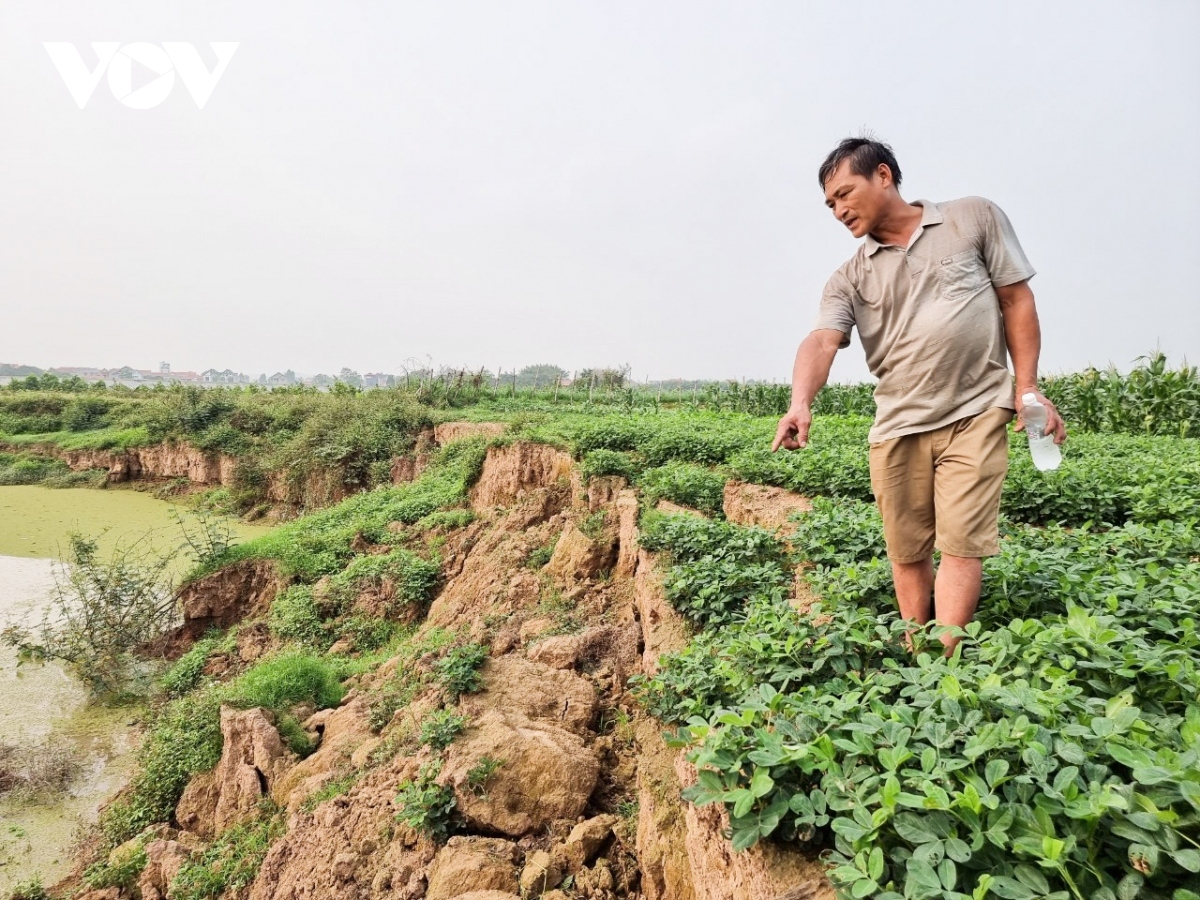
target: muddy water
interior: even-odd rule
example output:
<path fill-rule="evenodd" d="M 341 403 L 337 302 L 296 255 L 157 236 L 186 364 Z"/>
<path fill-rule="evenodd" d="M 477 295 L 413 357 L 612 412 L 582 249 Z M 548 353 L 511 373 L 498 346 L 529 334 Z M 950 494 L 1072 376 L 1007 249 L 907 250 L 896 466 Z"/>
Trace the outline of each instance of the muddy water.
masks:
<path fill-rule="evenodd" d="M 47 885 L 67 872 L 72 838 L 80 824 L 94 821 L 100 804 L 124 783 L 131 771 L 137 739 L 136 710 L 89 705 L 86 689 L 59 665 L 18 664 L 14 651 L 0 645 L 0 743 L 19 746 L 68 746 L 83 768 L 66 793 L 36 804 L 0 800 L 0 897 L 6 896 L 15 884 L 37 873 Z M 53 490 L 37 487 L 0 487 L 0 627 L 11 620 L 33 625 L 40 621 L 55 585 L 55 570 L 62 565 L 54 558 L 67 546 L 70 531 L 94 536 L 107 529 L 99 540 L 102 557 L 114 547 L 140 539 L 161 552 L 179 545 L 179 533 L 168 504 L 138 492 L 79 489 Z M 266 529 L 235 525 L 235 529 L 243 540 Z"/>

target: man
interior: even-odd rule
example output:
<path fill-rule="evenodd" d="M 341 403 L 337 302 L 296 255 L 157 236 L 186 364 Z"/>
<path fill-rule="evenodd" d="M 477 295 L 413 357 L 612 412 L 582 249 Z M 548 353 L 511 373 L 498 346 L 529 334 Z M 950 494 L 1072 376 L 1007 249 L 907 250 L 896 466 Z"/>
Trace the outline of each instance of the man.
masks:
<path fill-rule="evenodd" d="M 870 371 L 880 380 L 875 392 L 877 415 L 869 436 L 872 487 L 879 507 L 901 615 L 924 625 L 933 616 L 942 624 L 964 626 L 973 618 L 980 594 L 983 558 L 998 553 L 998 517 L 1001 488 L 1007 469 L 1007 428 L 1025 393 L 1034 393 L 1048 409 L 1047 432 L 1061 445 L 1067 432 L 1053 405 L 1036 388 L 1041 329 L 1028 281 L 1034 274 L 1003 211 L 989 201 L 975 197 L 940 203 L 919 200 L 909 204 L 900 195 L 901 172 L 890 146 L 875 140 L 856 138 L 843 140 L 821 165 L 818 176 L 829 208 L 857 239 L 865 237 L 854 256 L 835 272 L 824 290 L 816 325 L 796 353 L 791 407 L 779 424 L 772 450 L 804 448 L 808 439 L 812 400 L 826 382 L 836 352 L 849 345 L 849 331 L 857 326 Z M 936 578 L 932 561 L 935 546 L 942 554 Z M 942 637 L 949 653 L 958 641 L 949 635 Z M 1011 353 L 1016 391 L 1006 365 Z"/>

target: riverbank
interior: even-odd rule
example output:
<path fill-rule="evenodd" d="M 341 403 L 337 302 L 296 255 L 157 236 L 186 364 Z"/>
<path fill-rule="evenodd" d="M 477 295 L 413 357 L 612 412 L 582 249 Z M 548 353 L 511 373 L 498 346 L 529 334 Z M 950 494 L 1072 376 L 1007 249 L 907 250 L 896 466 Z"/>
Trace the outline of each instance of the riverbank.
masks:
<path fill-rule="evenodd" d="M 33 759 L 41 767 L 50 755 L 61 759 L 74 774 L 61 786 L 29 796 L 27 791 L 0 796 L 0 896 L 6 896 L 14 885 L 37 874 L 47 885 L 70 870 L 73 840 L 80 826 L 95 821 L 100 805 L 119 790 L 133 771 L 140 710 L 134 707 L 112 708 L 90 704 L 87 689 L 60 664 L 19 664 L 12 648 L 0 647 L 0 750 L 10 747 L 13 759 Z M 55 587 L 55 576 L 72 530 L 98 538 L 101 559 L 118 547 L 143 539 L 148 551 L 161 555 L 177 548 L 181 538 L 169 504 L 143 492 L 128 490 L 55 489 L 34 486 L 0 486 L 0 627 L 11 622 L 31 625 L 40 621 Z M 245 541 L 270 529 L 230 522 L 238 538 Z"/>

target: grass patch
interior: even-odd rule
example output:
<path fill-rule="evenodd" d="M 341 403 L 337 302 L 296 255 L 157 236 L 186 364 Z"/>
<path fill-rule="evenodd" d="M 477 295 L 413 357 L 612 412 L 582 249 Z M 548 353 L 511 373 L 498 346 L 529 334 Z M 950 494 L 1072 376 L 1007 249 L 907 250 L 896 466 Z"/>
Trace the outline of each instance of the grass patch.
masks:
<path fill-rule="evenodd" d="M 271 843 L 285 832 L 286 825 L 283 813 L 268 803 L 264 803 L 256 819 L 233 826 L 222 834 L 200 854 L 186 861 L 170 885 L 170 896 L 176 900 L 212 900 L 246 888 L 256 877 Z"/>
<path fill-rule="evenodd" d="M 287 721 L 290 707 L 307 702 L 324 709 L 337 704 L 345 694 L 333 668 L 323 659 L 297 652 L 264 660 L 228 684 L 203 687 L 165 704 L 157 713 L 139 753 L 139 767 L 128 792 L 111 805 L 102 816 L 101 827 L 109 847 L 119 845 L 157 822 L 169 821 L 188 781 L 194 775 L 212 769 L 220 759 L 222 744 L 219 713 L 222 702 L 240 708 L 262 706 L 274 712 L 282 734 L 300 754 L 312 744 L 293 719 Z"/>

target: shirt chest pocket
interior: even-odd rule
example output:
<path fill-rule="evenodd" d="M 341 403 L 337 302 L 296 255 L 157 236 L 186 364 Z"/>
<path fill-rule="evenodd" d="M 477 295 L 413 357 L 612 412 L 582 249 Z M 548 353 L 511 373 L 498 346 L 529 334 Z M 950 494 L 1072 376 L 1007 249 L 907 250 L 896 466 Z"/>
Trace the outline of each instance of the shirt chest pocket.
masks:
<path fill-rule="evenodd" d="M 973 246 L 941 257 L 936 266 L 941 297 L 947 300 L 956 301 L 970 298 L 985 288 L 990 281 L 990 277 L 980 255 Z"/>

